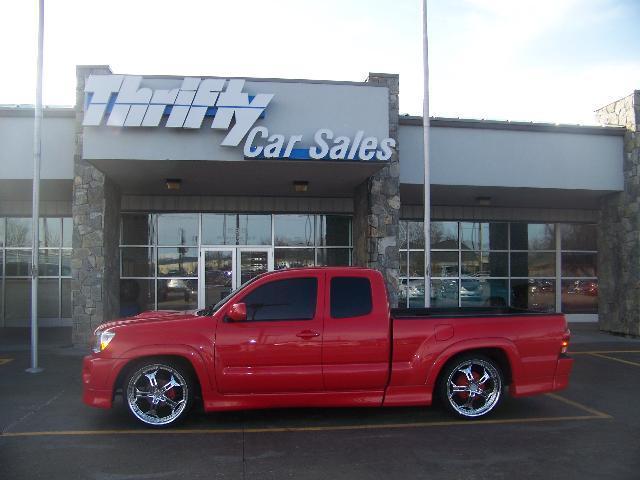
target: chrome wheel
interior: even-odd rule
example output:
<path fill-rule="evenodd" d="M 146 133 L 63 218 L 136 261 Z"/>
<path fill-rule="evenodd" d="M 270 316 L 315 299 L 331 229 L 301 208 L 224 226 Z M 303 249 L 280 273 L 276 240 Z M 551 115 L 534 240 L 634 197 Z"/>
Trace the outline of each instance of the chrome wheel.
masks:
<path fill-rule="evenodd" d="M 156 426 L 167 425 L 177 420 L 184 412 L 188 405 L 190 396 L 189 385 L 183 374 L 177 369 L 172 366 L 164 364 L 151 364 L 142 367 L 131 375 L 127 384 L 126 395 L 128 407 L 134 416 L 146 424 Z"/>
<path fill-rule="evenodd" d="M 446 400 L 453 411 L 462 417 L 473 418 L 487 414 L 498 404 L 502 391 L 502 379 L 500 373 L 492 361 L 477 358 L 463 360 L 452 368 L 446 379 Z"/>

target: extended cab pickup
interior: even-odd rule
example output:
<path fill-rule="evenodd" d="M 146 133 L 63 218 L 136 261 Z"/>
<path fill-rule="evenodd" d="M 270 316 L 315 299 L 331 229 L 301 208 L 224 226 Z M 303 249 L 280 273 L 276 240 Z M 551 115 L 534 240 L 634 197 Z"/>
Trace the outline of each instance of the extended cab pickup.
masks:
<path fill-rule="evenodd" d="M 566 353 L 570 336 L 564 316 L 496 308 L 458 309 L 390 309 L 382 275 L 375 270 L 350 267 L 281 270 L 260 275 L 209 308 L 195 312 L 154 311 L 101 325 L 95 332 L 96 344 L 92 354 L 83 358 L 83 401 L 90 406 L 110 408 L 116 393 L 121 392 L 132 416 L 150 426 L 170 425 L 185 416 L 196 398 L 202 401 L 205 411 L 278 407 L 327 406 L 428 406 L 437 395 L 452 414 L 467 418 L 483 417 L 497 406 L 507 387 L 514 398 L 566 388 L 573 361 Z"/>

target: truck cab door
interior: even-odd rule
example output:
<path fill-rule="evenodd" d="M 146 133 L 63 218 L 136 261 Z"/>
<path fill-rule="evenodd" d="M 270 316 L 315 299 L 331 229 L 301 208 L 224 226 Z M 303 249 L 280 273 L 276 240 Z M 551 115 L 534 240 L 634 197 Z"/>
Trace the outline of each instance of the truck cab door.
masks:
<path fill-rule="evenodd" d="M 322 391 L 322 353 L 324 297 L 324 272 L 292 271 L 270 280 L 268 276 L 249 287 L 244 295 L 233 302 L 246 304 L 247 316 L 246 321 L 234 322 L 226 315 L 218 322 L 215 351 L 215 369 L 219 393 L 237 394 L 304 392 Z"/>
<path fill-rule="evenodd" d="M 365 270 L 353 270 L 345 273 L 327 272 L 325 295 L 325 324 L 322 358 L 325 389 L 330 391 L 383 390 L 388 382 L 390 363 L 390 326 L 389 307 L 382 276 L 378 273 Z"/>

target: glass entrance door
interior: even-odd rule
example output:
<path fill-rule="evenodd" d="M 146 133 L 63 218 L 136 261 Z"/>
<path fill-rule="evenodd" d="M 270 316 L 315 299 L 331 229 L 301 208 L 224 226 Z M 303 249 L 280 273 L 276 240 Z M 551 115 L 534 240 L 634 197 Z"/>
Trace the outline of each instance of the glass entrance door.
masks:
<path fill-rule="evenodd" d="M 200 274 L 199 283 L 199 309 L 216 303 L 245 282 L 260 274 L 274 269 L 272 248 L 246 247 L 205 247 L 201 249 L 199 270 Z"/>
<path fill-rule="evenodd" d="M 273 264 L 273 250 L 269 248 L 255 248 L 250 247 L 246 248 L 237 248 L 237 287 L 243 284 L 258 275 L 274 269 Z"/>
<path fill-rule="evenodd" d="M 203 248 L 200 255 L 199 308 L 203 308 L 216 303 L 227 295 L 236 288 L 236 274 L 235 270 L 236 258 L 236 251 L 232 248 Z"/>

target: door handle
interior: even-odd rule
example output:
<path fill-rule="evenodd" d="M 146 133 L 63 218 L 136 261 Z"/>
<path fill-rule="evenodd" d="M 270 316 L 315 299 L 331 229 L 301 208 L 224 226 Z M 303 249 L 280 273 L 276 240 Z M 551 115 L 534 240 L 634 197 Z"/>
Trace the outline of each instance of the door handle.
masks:
<path fill-rule="evenodd" d="M 305 339 L 309 339 L 311 338 L 320 336 L 320 333 L 316 331 L 309 330 L 305 330 L 296 334 L 297 337 Z"/>

